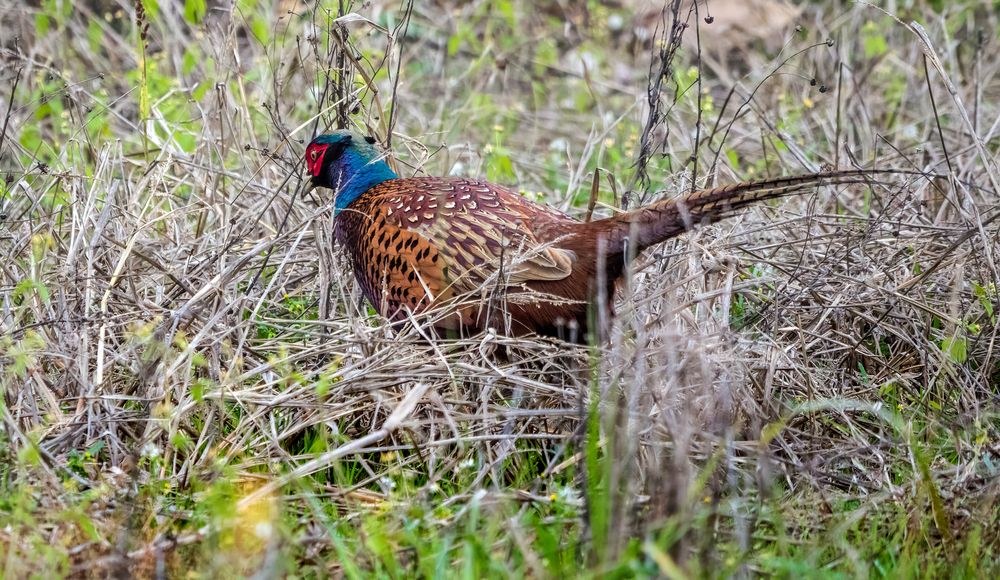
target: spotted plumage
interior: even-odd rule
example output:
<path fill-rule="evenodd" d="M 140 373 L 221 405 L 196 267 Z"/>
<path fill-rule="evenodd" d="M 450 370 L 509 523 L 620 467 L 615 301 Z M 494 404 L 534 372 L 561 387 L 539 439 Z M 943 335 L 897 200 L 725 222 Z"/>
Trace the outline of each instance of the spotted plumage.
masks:
<path fill-rule="evenodd" d="M 679 199 L 661 201 L 611 218 L 582 223 L 555 209 L 533 202 L 501 186 L 475 179 L 428 177 L 399 178 L 382 159 L 372 140 L 344 131 L 318 137 L 307 147 L 306 160 L 314 184 L 335 190 L 335 237 L 348 253 L 356 277 L 367 299 L 382 315 L 397 323 L 429 311 L 438 313 L 433 325 L 441 330 L 475 332 L 490 327 L 513 336 L 530 332 L 586 339 L 591 306 L 598 298 L 610 301 L 628 255 L 682 233 L 692 226 L 721 218 L 750 203 L 794 193 L 816 184 L 863 183 L 871 174 L 864 171 L 831 172 L 734 185 L 696 192 Z"/>
<path fill-rule="evenodd" d="M 430 305 L 453 303 L 459 315 L 445 320 L 438 326 L 478 328 L 483 325 L 482 297 L 497 285 L 525 290 L 528 283 L 563 280 L 571 276 L 576 258 L 572 250 L 547 244 L 565 233 L 572 220 L 544 206 L 527 202 L 515 193 L 495 185 L 470 179 L 421 177 L 388 180 L 373 187 L 337 216 L 335 223 L 336 240 L 347 249 L 356 275 L 366 296 L 383 315 L 395 321 L 407 320 L 410 312 L 420 312 Z M 547 226 L 533 230 L 529 224 L 543 224 Z"/>

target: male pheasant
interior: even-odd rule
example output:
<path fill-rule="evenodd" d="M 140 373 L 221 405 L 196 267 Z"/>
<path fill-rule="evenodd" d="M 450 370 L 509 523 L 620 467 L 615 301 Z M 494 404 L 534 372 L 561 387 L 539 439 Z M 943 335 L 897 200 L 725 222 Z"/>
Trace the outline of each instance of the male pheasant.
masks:
<path fill-rule="evenodd" d="M 609 308 L 617 280 L 622 276 L 628 255 L 675 236 L 698 224 L 720 219 L 749 204 L 801 191 L 811 186 L 867 182 L 872 172 L 857 170 L 821 173 L 737 184 L 694 192 L 680 199 L 665 200 L 609 218 L 582 223 L 550 207 L 533 202 L 501 186 L 480 180 L 457 177 L 398 177 L 384 161 L 372 139 L 345 130 L 315 137 L 304 154 L 313 184 L 335 190 L 335 239 L 347 250 L 356 277 L 367 299 L 381 315 L 399 324 L 431 309 L 440 313 L 431 324 L 439 330 L 472 333 L 491 327 L 508 335 L 534 333 L 586 340 L 591 305 L 600 298 Z"/>

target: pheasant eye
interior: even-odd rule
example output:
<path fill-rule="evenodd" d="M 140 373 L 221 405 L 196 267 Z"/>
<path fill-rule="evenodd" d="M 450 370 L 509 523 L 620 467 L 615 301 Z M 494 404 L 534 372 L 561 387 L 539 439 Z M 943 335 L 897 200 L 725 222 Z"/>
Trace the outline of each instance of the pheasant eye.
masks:
<path fill-rule="evenodd" d="M 312 161 L 316 161 L 318 153 L 318 151 L 314 149 L 310 153 L 311 159 Z"/>

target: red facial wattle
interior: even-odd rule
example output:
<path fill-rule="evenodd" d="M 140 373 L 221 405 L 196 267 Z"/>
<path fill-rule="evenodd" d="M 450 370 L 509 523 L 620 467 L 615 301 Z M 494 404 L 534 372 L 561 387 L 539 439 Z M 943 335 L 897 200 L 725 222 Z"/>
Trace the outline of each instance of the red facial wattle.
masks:
<path fill-rule="evenodd" d="M 305 158 L 309 172 L 314 177 L 318 177 L 322 169 L 324 156 L 329 145 L 323 144 L 313 144 L 307 149 Z"/>

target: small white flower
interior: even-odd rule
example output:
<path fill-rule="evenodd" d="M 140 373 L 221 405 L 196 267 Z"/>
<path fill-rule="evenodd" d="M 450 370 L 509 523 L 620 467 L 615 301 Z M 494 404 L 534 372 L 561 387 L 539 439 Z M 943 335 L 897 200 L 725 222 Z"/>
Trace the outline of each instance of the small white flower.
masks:
<path fill-rule="evenodd" d="M 273 526 L 268 522 L 260 522 L 255 525 L 254 529 L 254 533 L 259 539 L 265 540 L 270 539 L 273 534 Z"/>

